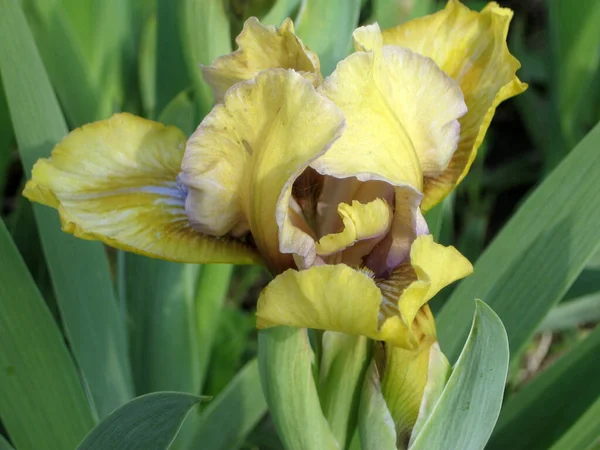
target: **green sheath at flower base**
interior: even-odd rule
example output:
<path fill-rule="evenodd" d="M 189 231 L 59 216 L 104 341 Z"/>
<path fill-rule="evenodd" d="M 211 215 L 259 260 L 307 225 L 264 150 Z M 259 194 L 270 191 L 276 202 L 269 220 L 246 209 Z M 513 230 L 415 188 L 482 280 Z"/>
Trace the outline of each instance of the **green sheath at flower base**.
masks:
<path fill-rule="evenodd" d="M 286 450 L 337 450 L 341 448 L 334 437 L 322 411 L 312 371 L 314 355 L 308 339 L 307 330 L 287 327 L 277 327 L 259 332 L 259 365 L 263 390 L 275 425 Z"/>
<path fill-rule="evenodd" d="M 382 401 L 377 398 L 383 399 L 386 412 L 391 420 L 397 448 L 403 449 L 408 448 L 409 442 L 416 431 L 415 427 L 420 428 L 427 419 L 449 376 L 450 368 L 448 361 L 441 352 L 435 336 L 435 324 L 429 308 L 425 307 L 420 310 L 413 326 L 416 332 L 421 332 L 420 344 L 414 350 L 383 344 L 376 346 L 374 360 L 377 365 L 377 380 L 373 380 L 374 368 L 365 384 L 362 409 Z M 364 424 L 361 428 L 363 447 L 373 448 L 374 433 L 383 433 L 388 436 L 390 431 L 381 425 L 378 432 L 368 429 L 368 422 L 365 418 L 366 411 L 360 411 Z"/>
<path fill-rule="evenodd" d="M 333 433 L 342 449 L 347 449 L 354 435 L 357 422 L 358 406 L 363 385 L 364 376 L 370 360 L 371 343 L 366 337 L 328 331 L 322 334 L 322 355 L 319 370 L 319 396 L 324 415 L 329 423 Z"/>
<path fill-rule="evenodd" d="M 359 432 L 362 450 L 396 450 L 397 436 L 393 419 L 381 392 L 381 386 L 380 375 L 375 361 L 372 361 L 368 369 L 361 396 L 361 400 L 359 408 Z"/>

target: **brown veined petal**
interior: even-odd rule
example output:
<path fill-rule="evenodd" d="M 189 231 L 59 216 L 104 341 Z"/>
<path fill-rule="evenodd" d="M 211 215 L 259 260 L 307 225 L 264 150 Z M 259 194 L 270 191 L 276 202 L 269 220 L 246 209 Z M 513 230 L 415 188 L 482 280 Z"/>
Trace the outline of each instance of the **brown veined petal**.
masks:
<path fill-rule="evenodd" d="M 467 174 L 485 135 L 497 107 L 501 102 L 524 91 L 527 85 L 519 80 L 516 73 L 521 64 L 509 52 L 506 42 L 507 33 L 513 13 L 510 9 L 500 7 L 494 2 L 488 4 L 480 13 L 471 10 L 456 0 L 450 0 L 445 9 L 432 15 L 416 19 L 384 31 L 382 35 L 384 45 L 389 44 L 404 47 L 431 58 L 451 77 L 458 82 L 464 95 L 468 111 L 460 120 L 460 143 L 447 169 L 439 175 L 426 177 L 422 209 L 428 210 L 444 198 Z"/>
<path fill-rule="evenodd" d="M 382 308 L 387 316 L 401 315 L 407 326 L 411 327 L 420 309 L 444 287 L 472 273 L 473 268 L 470 262 L 452 246 L 446 247 L 433 241 L 433 237 L 429 235 L 421 235 L 415 239 L 410 250 L 410 261 L 404 263 L 395 270 L 389 278 L 377 282 L 383 293 L 384 300 Z"/>
<path fill-rule="evenodd" d="M 262 25 L 256 17 L 251 17 L 245 22 L 243 30 L 236 39 L 239 49 L 232 53 L 219 57 L 209 66 L 202 66 L 204 80 L 212 87 L 216 102 L 222 102 L 226 91 L 236 83 L 252 79 L 261 71 L 274 68 L 293 69 L 302 74 L 316 86 L 322 81 L 318 56 L 307 48 L 295 34 L 293 23 L 289 18 L 284 20 L 280 28 Z"/>
<path fill-rule="evenodd" d="M 313 238 L 291 224 L 289 205 L 294 181 L 313 160 L 323 154 L 342 133 L 344 126 L 344 117 L 334 103 L 317 93 L 311 83 L 293 70 L 273 69 L 261 72 L 254 80 L 237 84 L 229 90 L 222 105 L 217 105 L 203 121 L 188 142 L 182 166 L 182 182 L 190 189 L 185 208 L 194 226 L 208 234 L 223 235 L 229 232 L 241 233 L 250 230 L 258 248 L 275 273 L 292 266 L 292 257 L 281 253 L 288 244 L 281 239 L 291 239 L 295 242 L 313 242 Z"/>
<path fill-rule="evenodd" d="M 413 191 L 407 188 L 397 187 L 395 191 L 395 205 L 394 218 L 391 229 L 384 239 L 375 247 L 366 259 L 365 264 L 379 277 L 387 277 L 397 267 L 409 258 L 412 244 L 418 236 L 429 233 L 426 222 L 419 207 L 422 198 L 421 194 L 415 196 Z"/>
<path fill-rule="evenodd" d="M 184 209 L 186 192 L 177 181 L 186 140 L 181 130 L 128 114 L 117 114 L 109 119 L 89 124 L 73 131 L 54 148 L 50 158 L 39 160 L 34 166 L 31 179 L 27 183 L 23 194 L 29 199 L 57 208 L 65 231 L 83 239 L 98 240 L 114 247 L 158 258 L 191 263 L 225 262 L 238 264 L 256 262 L 260 260 L 252 249 L 230 239 L 219 239 L 203 235 L 191 227 Z"/>

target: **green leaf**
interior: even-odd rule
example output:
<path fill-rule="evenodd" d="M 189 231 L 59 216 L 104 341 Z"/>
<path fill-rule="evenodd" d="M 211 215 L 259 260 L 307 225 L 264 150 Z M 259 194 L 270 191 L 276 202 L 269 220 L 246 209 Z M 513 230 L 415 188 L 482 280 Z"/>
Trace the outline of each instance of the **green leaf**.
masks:
<path fill-rule="evenodd" d="M 101 418 L 132 397 L 131 375 L 127 355 L 127 345 L 124 318 L 115 298 L 107 258 L 102 244 L 83 241 L 63 233 L 56 211 L 40 205 L 34 205 L 34 211 L 42 243 L 67 336 L 76 359 L 90 392 L 98 413 Z M 67 134 L 67 128 L 24 17 L 16 1 L 10 0 L 0 0 L 0 67 L 13 123 L 24 168 L 29 177 L 35 160 L 49 156 L 51 148 Z"/>
<path fill-rule="evenodd" d="M 558 331 L 573 328 L 588 323 L 596 322 L 600 320 L 600 294 L 596 294 L 587 296 L 557 305 L 546 317 L 538 327 L 538 331 Z"/>
<path fill-rule="evenodd" d="M 583 416 L 600 397 L 600 358 L 600 328 L 596 328 L 589 336 L 507 400 L 503 408 L 498 424 L 488 448 L 492 450 L 509 448 L 513 450 L 537 448 L 543 449 L 549 448 Z"/>
<path fill-rule="evenodd" d="M 439 241 L 443 233 L 443 226 L 444 222 L 449 223 L 453 223 L 452 217 L 454 206 L 454 195 L 452 193 L 425 214 L 425 218 L 427 222 L 430 233 L 433 235 L 435 240 Z"/>
<path fill-rule="evenodd" d="M 595 0 L 580 0 L 575 8 L 570 0 L 555 0 L 548 3 L 549 11 L 549 30 L 552 52 L 552 57 L 554 80 L 551 84 L 552 92 L 556 98 L 556 110 L 560 112 L 560 118 L 563 131 L 567 138 L 567 142 L 573 142 L 580 137 L 581 125 L 577 123 L 579 111 L 587 109 L 585 103 L 595 98 L 588 95 L 593 80 L 600 65 L 600 28 L 598 24 L 600 20 L 600 3 Z"/>
<path fill-rule="evenodd" d="M 125 253 L 125 289 L 130 328 L 131 357 L 137 393 L 143 394 L 156 391 L 175 391 L 200 393 L 200 377 L 198 369 L 199 357 L 198 341 L 195 337 L 194 308 L 194 295 L 199 266 L 181 264 Z"/>
<path fill-rule="evenodd" d="M 216 315 L 218 329 L 212 341 L 212 348 L 206 348 L 210 353 L 210 357 L 207 361 L 208 365 L 202 392 L 208 395 L 218 395 L 234 377 L 243 364 L 243 360 L 246 355 L 256 353 L 256 340 L 254 336 L 256 320 L 254 314 L 246 312 L 239 308 L 226 304 Z"/>
<path fill-rule="evenodd" d="M 14 450 L 14 449 L 6 439 L 1 435 L 0 436 L 0 450 Z"/>
<path fill-rule="evenodd" d="M 357 336 L 334 332 L 325 331 L 322 338 L 322 355 L 320 365 L 319 382 L 318 389 L 324 416 L 327 420 L 336 439 L 342 449 L 348 448 L 354 434 L 358 417 L 357 412 L 366 370 L 369 362 L 370 347 L 368 339 L 362 336 Z"/>
<path fill-rule="evenodd" d="M 411 438 L 410 450 L 423 450 L 449 448 L 465 450 L 483 450 L 492 432 L 500 411 L 508 368 L 509 354 L 507 335 L 501 321 L 491 308 L 481 301 L 476 301 L 476 308 L 471 331 L 460 356 L 440 397 L 420 432 Z"/>
<path fill-rule="evenodd" d="M 406 1 L 390 0 L 373 0 L 373 10 L 372 21 L 379 23 L 381 29 L 385 29 L 390 28 L 405 22 L 414 18 L 420 17 L 434 12 L 436 4 L 435 0 L 410 0 Z"/>
<path fill-rule="evenodd" d="M 197 430 L 188 448 L 193 449 L 220 450 L 229 450 L 237 448 L 242 442 L 245 437 L 257 424 L 267 411 L 267 406 L 261 389 L 259 372 L 257 360 L 253 360 L 246 365 L 227 386 L 224 391 L 215 398 L 200 415 L 194 427 Z"/>
<path fill-rule="evenodd" d="M 313 352 L 310 345 L 306 329 L 300 329 L 288 327 L 278 327 L 259 331 L 259 363 L 262 385 L 270 412 L 284 446 L 289 450 L 338 450 L 339 446 L 333 435 L 321 409 L 312 371 Z"/>
<path fill-rule="evenodd" d="M 550 450 L 577 450 L 588 449 L 600 439 L 600 396 L 580 418 L 560 439 L 557 443 L 552 446 Z"/>
<path fill-rule="evenodd" d="M 101 110 L 102 100 L 101 93 L 91 65 L 91 58 L 87 55 L 61 2 L 56 0 L 26 0 L 23 4 L 31 24 L 39 50 L 50 78 L 63 107 L 68 121 L 76 127 L 100 118 L 104 118 L 110 114 L 110 110 Z"/>
<path fill-rule="evenodd" d="M 481 297 L 491 306 L 501 318 L 508 333 L 512 353 L 517 354 L 535 331 L 550 309 L 560 300 L 579 274 L 600 243 L 600 198 L 597 194 L 597 181 L 600 176 L 600 154 L 597 150 L 600 143 L 600 123 L 588 135 L 561 164 L 528 198 L 484 252 L 475 265 L 475 272 L 460 284 L 446 303 L 437 318 L 439 342 L 450 361 L 456 358 L 467 329 L 466 323 L 474 308 L 468 298 Z"/>
<path fill-rule="evenodd" d="M 149 449 L 164 450 L 168 449 L 176 435 L 183 421 L 191 409 L 203 399 L 194 395 L 176 392 L 158 392 L 139 397 L 129 402 L 113 412 L 92 430 L 78 446 L 76 450 L 145 450 Z"/>
<path fill-rule="evenodd" d="M 157 22 L 155 45 L 156 45 L 155 61 L 156 83 L 155 111 L 161 111 L 169 102 L 175 96 L 180 92 L 190 87 L 193 82 L 188 75 L 186 63 L 180 37 L 180 30 L 183 25 L 183 17 L 180 19 L 180 3 L 184 1 L 164 0 L 157 0 L 156 18 Z M 196 26 L 200 28 L 201 24 L 197 23 Z"/>
<path fill-rule="evenodd" d="M 13 137 L 13 131 L 5 95 L 2 86 L 2 79 L 0 74 L 0 205 L 2 205 L 4 192 L 8 176 L 8 169 L 12 159 L 12 153 L 10 147 Z"/>
<path fill-rule="evenodd" d="M 188 91 L 183 91 L 173 98 L 163 110 L 159 116 L 158 121 L 168 125 L 172 125 L 176 126 L 183 131 L 186 136 L 190 136 L 198 124 L 195 121 L 195 106 Z"/>
<path fill-rule="evenodd" d="M 198 350 L 199 355 L 200 389 L 204 385 L 212 348 L 218 328 L 220 313 L 227 295 L 233 269 L 234 265 L 226 265 L 212 264 L 210 265 L 203 265 L 198 281 L 196 294 L 194 303 L 195 307 L 196 329 L 196 334 L 195 338 L 199 346 Z"/>
<path fill-rule="evenodd" d="M 231 52 L 230 27 L 222 0 L 181 0 L 181 6 L 181 40 L 189 74 L 196 90 L 200 115 L 201 118 L 211 109 L 214 101 L 212 92 L 208 84 L 204 82 L 199 64 L 208 65 L 217 57 Z"/>
<path fill-rule="evenodd" d="M 380 376 L 375 361 L 372 361 L 367 371 L 363 389 L 361 395 L 361 400 L 359 408 L 359 430 L 361 446 L 363 450 L 396 450 L 396 446 L 397 436 L 393 419 L 382 394 Z"/>
<path fill-rule="evenodd" d="M 586 268 L 579 275 L 577 279 L 569 289 L 561 301 L 563 302 L 589 296 L 600 292 L 600 268 L 592 265 L 597 264 L 592 260 L 596 257 L 594 256 L 586 263 Z"/>
<path fill-rule="evenodd" d="M 292 17 L 293 12 L 297 9 L 301 2 L 301 0 L 276 0 L 271 9 L 262 19 L 261 17 L 261 22 L 266 25 L 271 25 L 280 26 L 285 18 Z"/>
<path fill-rule="evenodd" d="M 350 53 L 352 46 L 352 33 L 358 24 L 361 4 L 361 0 L 330 0 L 326 2 L 315 0 L 302 0 L 302 4 L 296 20 L 297 32 L 307 46 L 318 54 L 321 64 L 322 75 L 329 75 L 335 68 L 337 63 L 343 59 Z"/>
<path fill-rule="evenodd" d="M 94 425 L 94 420 L 77 372 L 62 336 L 14 244 L 3 222 L 0 218 L 0 319 L 0 417 L 13 442 L 21 450 L 36 449 L 61 450 L 73 448 Z"/>
<path fill-rule="evenodd" d="M 58 323 L 61 321 L 48 268 L 42 255 L 43 251 L 35 219 L 32 203 L 27 199 L 23 197 L 19 197 L 16 208 L 11 218 L 11 223 L 6 223 L 12 238 L 19 251 L 20 254 L 36 282 L 37 286 L 51 311 L 53 316 Z"/>
<path fill-rule="evenodd" d="M 139 86 L 141 97 L 141 101 L 146 117 L 154 118 L 157 98 L 157 87 L 156 83 L 157 73 L 157 24 L 156 15 L 152 14 L 148 18 L 142 29 L 138 59 L 138 66 Z"/>

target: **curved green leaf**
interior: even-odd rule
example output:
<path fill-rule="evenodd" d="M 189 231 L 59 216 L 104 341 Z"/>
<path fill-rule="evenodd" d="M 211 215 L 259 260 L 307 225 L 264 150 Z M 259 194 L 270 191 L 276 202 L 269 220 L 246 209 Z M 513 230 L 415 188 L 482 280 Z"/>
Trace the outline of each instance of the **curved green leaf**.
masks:
<path fill-rule="evenodd" d="M 513 450 L 527 450 L 533 448 L 548 449 L 570 429 L 592 406 L 600 396 L 600 357 L 600 328 L 596 328 L 585 340 L 576 345 L 573 349 L 543 372 L 505 402 L 497 427 L 488 446 L 489 450 L 499 450 L 509 448 Z M 515 441 L 515 435 L 520 438 Z"/>
<path fill-rule="evenodd" d="M 7 440 L 1 435 L 0 436 L 0 450 L 14 450 L 13 448 Z"/>
<path fill-rule="evenodd" d="M 98 413 L 101 418 L 131 398 L 133 390 L 127 351 L 125 320 L 115 298 L 108 261 L 103 244 L 82 241 L 62 232 L 58 214 L 50 208 L 35 204 L 34 211 L 44 252 L 69 343 L 89 389 Z M 0 0 L 0 66 L 8 103 L 21 157 L 26 174 L 30 175 L 31 168 L 38 158 L 48 156 L 53 146 L 67 134 L 67 127 L 19 3 L 13 0 Z"/>
<path fill-rule="evenodd" d="M 323 414 L 313 377 L 312 366 L 314 355 L 308 339 L 307 330 L 288 327 L 278 327 L 259 331 L 259 363 L 262 385 L 272 417 L 285 448 L 289 450 L 339 450 L 339 446 L 335 439 Z"/>
<path fill-rule="evenodd" d="M 323 413 L 331 427 L 332 432 L 343 450 L 349 446 L 354 434 L 358 416 L 357 414 L 365 375 L 370 359 L 370 341 L 365 337 L 327 331 L 322 334 L 322 354 L 320 363 L 319 384 L 319 392 Z"/>
<path fill-rule="evenodd" d="M 191 443 L 187 448 L 191 449 L 228 450 L 235 449 L 260 420 L 268 410 L 261 387 L 257 360 L 253 360 L 243 367 L 222 392 L 211 402 L 199 416 L 195 417 L 194 425 L 195 433 Z"/>
<path fill-rule="evenodd" d="M 424 450 L 448 448 L 466 450 L 483 450 L 492 432 L 500 411 L 508 368 L 509 358 L 508 339 L 501 321 L 491 308 L 477 299 L 475 314 L 470 334 L 461 354 L 443 391 L 431 414 L 418 435 L 414 437 L 409 450 Z"/>
<path fill-rule="evenodd" d="M 172 392 L 159 392 L 138 397 L 114 411 L 90 432 L 76 450 L 146 450 L 150 449 L 157 450 L 168 449 L 175 437 L 183 421 L 193 406 L 199 403 L 203 398 L 191 394 Z"/>
<path fill-rule="evenodd" d="M 475 264 L 475 272 L 458 286 L 437 317 L 438 335 L 441 346 L 450 361 L 455 359 L 461 348 L 463 336 L 467 333 L 467 322 L 474 308 L 469 298 L 483 298 L 496 312 L 502 320 L 509 336 L 509 343 L 513 355 L 517 354 L 532 335 L 548 312 L 563 296 L 600 244 L 600 197 L 598 193 L 598 180 L 600 176 L 600 123 L 581 142 L 527 199 Z"/>
<path fill-rule="evenodd" d="M 34 209 L 46 258 L 70 343 L 90 390 L 101 417 L 132 397 L 131 377 L 127 359 L 127 347 L 124 321 L 115 300 L 107 259 L 102 245 L 78 240 L 62 232 L 56 212 L 36 204 Z M 38 53 L 18 3 L 10 0 L 0 0 L 0 66 L 6 90 L 8 102 L 25 170 L 28 174 L 37 158 L 48 155 L 53 145 L 67 133 L 67 128 Z M 82 297 L 86 299 L 84 307 Z"/>
<path fill-rule="evenodd" d="M 550 450 L 577 450 L 588 449 L 600 439 L 600 398 L 598 398 L 579 420 L 566 432 L 556 444 L 552 446 Z"/>
<path fill-rule="evenodd" d="M 223 0 L 180 0 L 180 24 L 179 24 L 183 53 L 188 72 L 196 90 L 200 115 L 201 118 L 212 109 L 214 101 L 212 91 L 208 84 L 204 82 L 199 64 L 210 65 L 215 58 L 224 54 L 231 53 L 230 24 L 225 11 Z"/>
<path fill-rule="evenodd" d="M 57 450 L 72 449 L 94 425 L 94 420 L 76 369 L 59 329 L 38 290 L 5 227 L 4 223 L 0 218 L 0 312 L 0 402 L 0 415 L 3 424 L 16 446 L 21 450 L 33 450 L 40 449 Z"/>
<path fill-rule="evenodd" d="M 271 25 L 280 26 L 285 18 L 291 17 L 291 16 L 294 11 L 298 6 L 300 4 L 300 0 L 276 0 L 269 12 L 265 16 L 261 18 L 261 22 L 266 25 Z"/>
<path fill-rule="evenodd" d="M 396 450 L 397 435 L 393 419 L 381 391 L 381 385 L 380 376 L 375 361 L 372 361 L 368 369 L 365 377 L 364 384 L 361 394 L 358 419 L 360 440 L 362 450 Z"/>
<path fill-rule="evenodd" d="M 352 33 L 358 25 L 361 5 L 361 0 L 330 0 L 325 2 L 317 0 L 303 0 L 296 20 L 297 32 L 307 46 L 317 53 L 320 59 L 322 73 L 328 76 L 335 68 L 337 63 L 343 59 L 350 53 L 352 46 Z"/>

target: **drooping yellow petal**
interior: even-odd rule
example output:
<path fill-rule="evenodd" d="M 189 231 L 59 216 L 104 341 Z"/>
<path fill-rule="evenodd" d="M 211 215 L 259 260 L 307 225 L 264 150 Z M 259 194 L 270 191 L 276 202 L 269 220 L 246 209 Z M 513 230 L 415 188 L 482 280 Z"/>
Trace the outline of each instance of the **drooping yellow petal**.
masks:
<path fill-rule="evenodd" d="M 410 185 L 421 191 L 423 174 L 437 174 L 445 169 L 457 145 L 459 133 L 458 118 L 466 112 L 462 94 L 457 84 L 437 67 L 432 61 L 409 50 L 393 46 L 386 46 L 377 52 L 356 52 L 337 65 L 336 71 L 319 87 L 319 92 L 333 100 L 343 110 L 348 125 L 345 133 L 326 154 L 310 165 L 320 173 L 340 177 L 356 176 L 359 180 L 379 179 L 395 185 Z"/>
<path fill-rule="evenodd" d="M 41 159 L 34 166 L 31 180 L 27 183 L 23 194 L 29 199 L 58 208 L 64 231 L 85 239 L 99 240 L 114 247 L 154 257 L 177 261 L 194 263 L 217 262 L 246 263 L 260 260 L 250 248 L 228 239 L 218 239 L 206 236 L 191 228 L 184 207 L 186 192 L 177 181 L 186 139 L 182 132 L 177 129 L 128 114 L 118 114 L 109 119 L 89 124 L 73 131 L 55 147 L 49 159 Z"/>
<path fill-rule="evenodd" d="M 424 191 L 423 209 L 427 210 L 444 198 L 466 175 L 484 138 L 497 106 L 503 101 L 524 91 L 528 85 L 521 82 L 515 74 L 520 65 L 507 49 L 506 38 L 513 12 L 509 9 L 500 7 L 494 2 L 488 4 L 480 13 L 472 11 L 456 0 L 450 0 L 445 9 L 432 15 L 410 21 L 383 32 L 383 43 L 409 48 L 413 51 L 431 58 L 451 77 L 459 83 L 468 108 L 467 114 L 460 119 L 460 143 L 447 169 L 438 175 L 426 177 Z M 366 46 L 377 38 L 367 38 L 357 35 Z"/>
<path fill-rule="evenodd" d="M 358 241 L 375 237 L 380 236 L 388 231 L 392 220 L 393 214 L 389 205 L 383 200 L 378 198 L 366 204 L 361 203 L 358 201 L 353 201 L 351 206 L 345 203 L 338 204 L 338 212 L 343 222 L 344 229 L 338 233 L 329 234 L 321 238 L 316 244 L 316 251 L 318 255 L 328 255 L 346 248 L 354 244 Z"/>
<path fill-rule="evenodd" d="M 389 309 L 389 315 L 400 314 L 407 326 L 411 326 L 420 309 L 444 287 L 472 273 L 473 269 L 471 263 L 452 246 L 446 247 L 434 242 L 432 235 L 421 235 L 413 242 L 410 252 L 410 261 L 403 264 L 387 279 L 378 281 L 378 284 L 384 293 L 385 304 Z"/>
<path fill-rule="evenodd" d="M 316 86 L 321 82 L 320 65 L 318 57 L 315 53 L 306 48 L 299 38 L 295 35 L 293 23 L 289 18 L 284 21 L 280 28 L 262 25 L 254 16 L 247 20 L 241 33 L 236 39 L 239 49 L 233 53 L 219 57 L 210 66 L 202 67 L 204 80 L 212 86 L 216 102 L 222 102 L 226 91 L 236 83 L 252 79 L 261 71 L 274 68 L 293 69 L 301 73 Z"/>
<path fill-rule="evenodd" d="M 230 232 L 241 234 L 250 230 L 260 252 L 267 257 L 271 270 L 280 271 L 292 265 L 291 256 L 285 255 L 287 242 L 281 242 L 281 236 L 299 242 L 308 241 L 314 246 L 314 240 L 303 231 L 291 225 L 289 207 L 293 182 L 313 160 L 325 152 L 340 135 L 344 127 L 344 116 L 333 103 L 317 93 L 311 83 L 293 70 L 273 69 L 259 73 L 254 80 L 237 84 L 229 90 L 222 105 L 217 105 L 203 121 L 188 142 L 182 168 L 182 182 L 190 189 L 186 204 L 187 213 L 196 227 L 209 234 L 220 235 Z M 281 233 L 282 229 L 290 229 L 290 233 Z"/>
<path fill-rule="evenodd" d="M 257 309 L 257 327 L 261 329 L 280 325 L 327 330 L 367 336 L 373 339 L 388 341 L 399 346 L 410 348 L 411 342 L 407 328 L 399 317 L 390 318 L 380 323 L 380 306 L 382 299 L 381 292 L 369 274 L 355 270 L 344 264 L 315 266 L 301 271 L 290 269 L 277 276 L 263 291 L 259 297 Z"/>
<path fill-rule="evenodd" d="M 344 264 L 322 265 L 299 271 L 290 269 L 277 276 L 263 291 L 259 298 L 257 312 L 257 328 L 265 328 L 281 325 L 327 330 L 362 335 L 407 349 L 415 350 L 426 336 L 435 337 L 435 326 L 433 320 L 428 320 L 429 309 L 425 303 L 445 286 L 471 273 L 473 267 L 455 248 L 437 245 L 429 234 L 417 238 L 413 244 L 410 262 L 402 265 L 386 280 L 374 280 L 369 271 L 356 270 Z"/>

